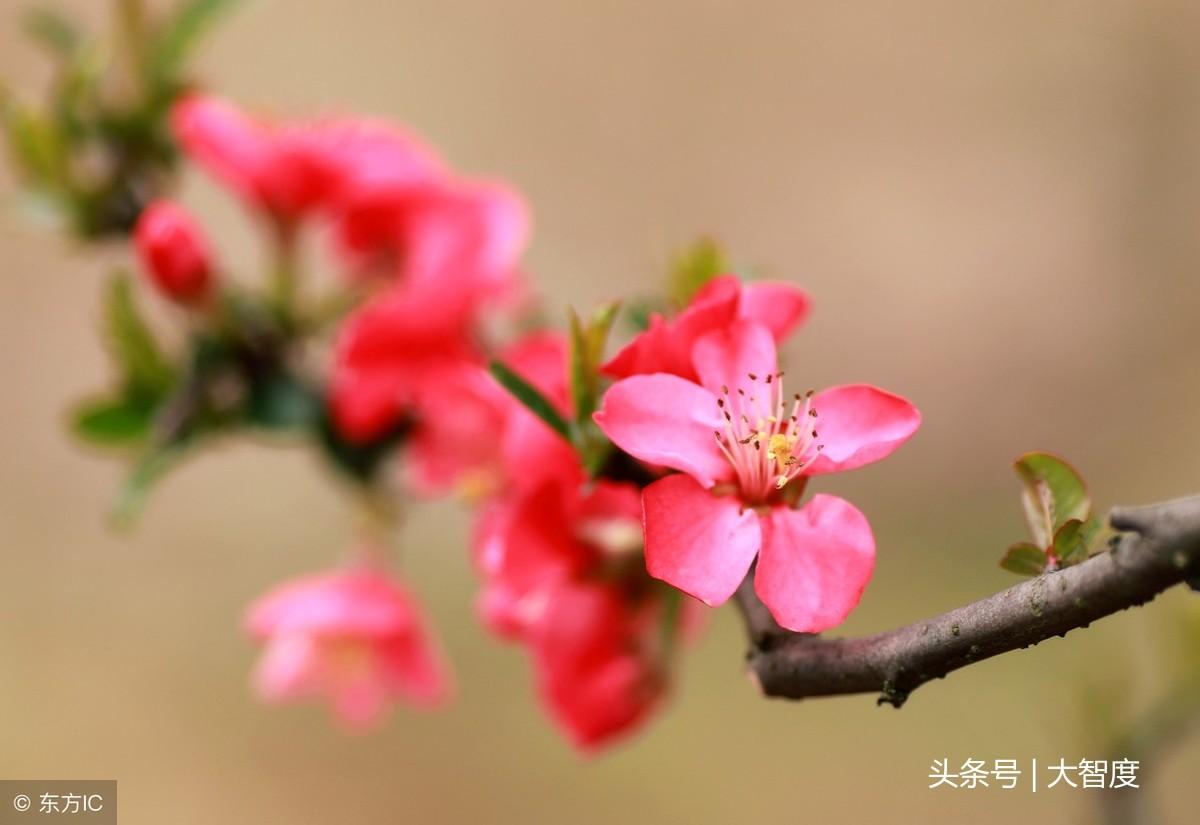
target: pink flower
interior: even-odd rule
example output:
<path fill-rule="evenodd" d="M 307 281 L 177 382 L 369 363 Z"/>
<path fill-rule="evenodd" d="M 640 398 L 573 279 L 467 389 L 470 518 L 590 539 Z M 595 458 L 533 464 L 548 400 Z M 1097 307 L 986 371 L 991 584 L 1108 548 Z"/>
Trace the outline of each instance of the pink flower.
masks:
<path fill-rule="evenodd" d="M 692 350 L 697 340 L 708 333 L 725 328 L 739 320 L 755 320 L 770 330 L 776 341 L 781 341 L 807 318 L 810 302 L 807 293 L 791 284 L 774 282 L 760 282 L 743 285 L 733 274 L 715 278 L 695 295 L 687 307 L 670 321 L 657 314 L 651 316 L 648 329 L 639 335 L 603 366 L 603 372 L 615 378 L 623 378 L 638 374 L 669 373 L 694 381 L 697 377 L 692 360 Z"/>
<path fill-rule="evenodd" d="M 194 219 L 184 208 L 172 201 L 160 200 L 149 205 L 142 213 L 135 228 L 134 241 L 144 271 L 164 296 L 187 305 L 200 303 L 210 294 L 212 286 L 212 257 L 207 239 Z"/>
<path fill-rule="evenodd" d="M 619 448 L 642 461 L 682 471 L 648 485 L 643 495 L 646 563 L 651 574 L 714 606 L 730 598 L 756 558 L 755 589 L 780 625 L 795 631 L 818 632 L 840 623 L 858 602 L 874 567 L 875 543 L 867 520 L 849 501 L 819 494 L 798 510 L 784 502 L 785 487 L 801 485 L 811 476 L 853 469 L 884 458 L 914 434 L 921 420 L 918 412 L 907 400 L 866 384 L 837 386 L 813 395 L 785 395 L 772 330 L 757 322 L 739 321 L 697 339 L 690 354 L 696 381 L 669 374 L 637 375 L 617 382 L 608 391 L 594 420 Z"/>
<path fill-rule="evenodd" d="M 248 202 L 266 211 L 282 224 L 289 225 L 315 211 L 336 205 L 349 187 L 361 185 L 364 180 L 388 181 L 390 185 L 415 185 L 442 174 L 440 159 L 414 138 L 390 126 L 363 119 L 330 119 L 284 123 L 253 118 L 222 99 L 203 95 L 189 95 L 172 108 L 171 123 L 174 134 L 188 154 Z"/>
<path fill-rule="evenodd" d="M 367 728 L 379 722 L 389 702 L 400 700 L 425 709 L 441 704 L 451 693 L 450 676 L 440 652 L 425 628 L 418 605 L 402 585 L 382 572 L 366 565 L 314 575 L 285 583 L 260 598 L 248 611 L 247 631 L 266 645 L 254 677 L 258 695 L 270 702 L 326 696 L 339 720 L 354 728 Z"/>

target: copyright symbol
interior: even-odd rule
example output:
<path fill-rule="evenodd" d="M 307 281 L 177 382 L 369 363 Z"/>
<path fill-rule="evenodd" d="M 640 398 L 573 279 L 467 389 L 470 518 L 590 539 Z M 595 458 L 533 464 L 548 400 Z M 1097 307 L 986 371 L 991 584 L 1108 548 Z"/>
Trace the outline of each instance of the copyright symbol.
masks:
<path fill-rule="evenodd" d="M 19 795 L 15 796 L 12 803 L 14 808 L 18 811 L 22 812 L 27 811 L 30 809 L 32 802 L 29 796 L 20 793 Z"/>

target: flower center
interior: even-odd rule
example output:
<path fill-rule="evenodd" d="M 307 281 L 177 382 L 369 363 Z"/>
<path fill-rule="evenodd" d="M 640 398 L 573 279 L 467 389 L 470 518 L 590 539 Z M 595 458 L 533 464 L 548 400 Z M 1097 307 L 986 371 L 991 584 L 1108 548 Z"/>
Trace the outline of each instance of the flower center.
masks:
<path fill-rule="evenodd" d="M 735 470 L 742 497 L 747 503 L 761 503 L 802 473 L 822 449 L 816 428 L 818 414 L 812 403 L 813 391 L 788 397 L 783 390 L 783 372 L 763 376 L 748 374 L 749 383 L 731 390 L 723 385 L 717 403 L 725 422 L 724 429 L 714 431 L 717 443 Z"/>

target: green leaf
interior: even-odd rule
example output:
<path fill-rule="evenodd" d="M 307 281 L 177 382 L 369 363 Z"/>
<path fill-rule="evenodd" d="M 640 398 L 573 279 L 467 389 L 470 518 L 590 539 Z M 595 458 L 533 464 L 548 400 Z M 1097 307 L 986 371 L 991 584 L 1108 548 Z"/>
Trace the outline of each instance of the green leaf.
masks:
<path fill-rule="evenodd" d="M 80 438 L 91 443 L 108 446 L 119 446 L 133 444 L 143 440 L 149 432 L 154 412 L 150 406 L 125 399 L 102 398 L 84 403 L 72 413 L 72 429 Z"/>
<path fill-rule="evenodd" d="M 1014 468 L 1024 484 L 1022 498 L 1027 522 L 1036 544 L 1044 548 L 1051 548 L 1056 532 L 1070 519 L 1086 521 L 1090 518 L 1091 504 L 1085 484 L 1076 470 L 1064 460 L 1049 453 L 1033 452 L 1023 456 L 1014 463 Z"/>
<path fill-rule="evenodd" d="M 152 78 L 159 83 L 171 80 L 178 75 L 183 65 L 208 29 L 215 23 L 218 17 L 236 5 L 239 0 L 184 0 L 164 23 L 156 38 L 151 55 L 149 69 Z"/>
<path fill-rule="evenodd" d="M 702 238 L 677 255 L 671 271 L 669 294 L 672 300 L 678 306 L 683 306 L 712 279 L 729 271 L 729 263 L 722 248 L 711 238 Z"/>
<path fill-rule="evenodd" d="M 1065 567 L 1086 559 L 1088 555 L 1088 541 L 1089 527 L 1078 519 L 1070 519 L 1059 528 L 1055 534 L 1053 544 L 1053 551 L 1061 566 Z"/>
<path fill-rule="evenodd" d="M 1000 562 L 1000 566 L 1004 569 L 1020 575 L 1033 576 L 1040 575 L 1045 569 L 1048 561 L 1044 551 L 1030 543 L 1017 543 L 1010 547 Z"/>
<path fill-rule="evenodd" d="M 50 120 L 11 99 L 4 99 L 0 105 L 6 137 L 15 163 L 31 184 L 59 194 L 67 187 L 67 153 L 62 135 Z"/>
<path fill-rule="evenodd" d="M 25 29 L 30 36 L 54 53 L 64 57 L 72 56 L 81 42 L 79 31 L 73 22 L 54 9 L 47 7 L 38 7 L 26 10 L 24 19 Z"/>
<path fill-rule="evenodd" d="M 114 355 L 124 374 L 130 395 L 155 401 L 167 394 L 173 382 L 174 372 L 140 314 L 134 301 L 130 279 L 125 273 L 117 273 L 109 284 L 105 313 L 107 331 Z"/>
<path fill-rule="evenodd" d="M 576 422 L 581 426 L 588 422 L 596 408 L 599 388 L 599 368 L 602 361 L 608 337 L 620 305 L 613 302 L 602 305 L 595 310 L 585 326 L 573 309 L 569 311 L 570 336 L 569 341 L 569 380 Z"/>
<path fill-rule="evenodd" d="M 500 361 L 492 361 L 488 368 L 494 378 L 519 401 L 552 429 L 568 441 L 574 443 L 570 426 L 549 400 L 523 378 Z"/>

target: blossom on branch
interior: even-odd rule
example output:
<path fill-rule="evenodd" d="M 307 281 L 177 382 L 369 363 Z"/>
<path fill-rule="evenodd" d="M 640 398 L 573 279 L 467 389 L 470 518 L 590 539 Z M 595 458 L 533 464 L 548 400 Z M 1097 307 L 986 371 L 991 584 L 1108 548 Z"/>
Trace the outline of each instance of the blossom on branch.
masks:
<path fill-rule="evenodd" d="M 853 469 L 886 457 L 917 431 L 921 415 L 907 400 L 868 385 L 846 385 L 815 393 L 787 395 L 778 365 L 773 330 L 755 321 L 739 320 L 698 337 L 690 351 L 695 380 L 661 372 L 624 378 L 609 389 L 594 420 L 619 448 L 646 463 L 681 471 L 652 483 L 644 492 L 646 559 L 649 572 L 713 606 L 729 599 L 757 557 L 755 583 L 757 592 L 783 628 L 817 633 L 841 622 L 857 604 L 874 567 L 875 542 L 867 520 L 851 503 L 834 496 L 820 494 L 798 509 L 792 507 L 810 476 Z"/>

